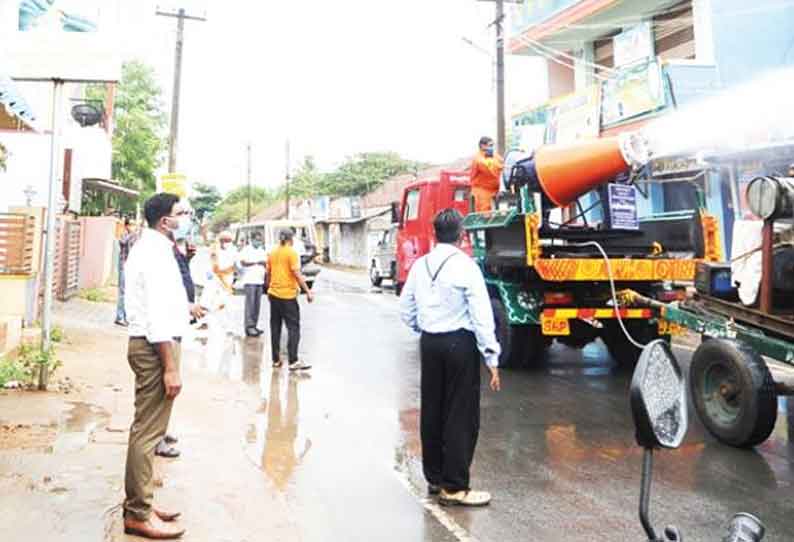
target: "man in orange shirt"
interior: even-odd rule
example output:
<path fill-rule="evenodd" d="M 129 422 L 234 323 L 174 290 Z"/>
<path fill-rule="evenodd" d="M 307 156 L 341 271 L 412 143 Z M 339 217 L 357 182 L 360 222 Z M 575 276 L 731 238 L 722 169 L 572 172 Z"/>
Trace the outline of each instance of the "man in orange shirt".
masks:
<path fill-rule="evenodd" d="M 282 323 L 285 323 L 288 331 L 288 357 L 290 371 L 305 370 L 310 369 L 311 365 L 298 360 L 298 348 L 300 337 L 300 312 L 297 298 L 299 287 L 306 293 L 309 303 L 313 302 L 314 297 L 301 274 L 301 263 L 297 252 L 293 247 L 294 232 L 290 229 L 280 231 L 279 237 L 280 245 L 270 253 L 267 264 L 269 280 L 268 295 L 270 306 L 270 325 L 273 367 L 277 368 L 281 366 L 280 350 Z"/>
<path fill-rule="evenodd" d="M 500 187 L 500 178 L 504 165 L 502 157 L 494 153 L 494 141 L 489 137 L 485 136 L 480 139 L 478 152 L 472 162 L 470 176 L 472 194 L 475 200 L 475 212 L 491 211 L 493 199 Z"/>

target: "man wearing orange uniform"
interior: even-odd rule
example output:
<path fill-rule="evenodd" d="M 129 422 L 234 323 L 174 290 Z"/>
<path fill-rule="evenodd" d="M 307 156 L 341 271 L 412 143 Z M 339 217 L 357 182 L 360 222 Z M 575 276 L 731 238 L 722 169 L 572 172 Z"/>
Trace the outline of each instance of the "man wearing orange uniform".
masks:
<path fill-rule="evenodd" d="M 479 151 L 472 162 L 470 175 L 471 183 L 471 192 L 474 197 L 476 212 L 491 211 L 493 199 L 500 187 L 500 178 L 504 165 L 503 158 L 494 152 L 494 141 L 488 136 L 481 138 L 479 142 Z"/>

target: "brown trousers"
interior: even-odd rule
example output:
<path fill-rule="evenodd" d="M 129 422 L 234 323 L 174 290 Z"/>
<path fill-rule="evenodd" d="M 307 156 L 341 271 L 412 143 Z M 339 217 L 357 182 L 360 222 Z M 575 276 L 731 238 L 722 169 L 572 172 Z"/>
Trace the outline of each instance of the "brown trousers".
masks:
<path fill-rule="evenodd" d="M 130 431 L 126 466 L 125 483 L 126 498 L 124 504 L 124 513 L 141 521 L 147 521 L 151 513 L 154 487 L 153 478 L 153 468 L 154 452 L 157 444 L 164 436 L 167 430 L 174 401 L 166 398 L 163 379 L 164 371 L 163 365 L 153 345 L 143 338 L 130 338 L 128 350 L 128 362 L 135 376 L 135 411 L 134 418 Z M 173 342 L 174 358 L 179 369 L 181 349 L 179 343 Z"/>

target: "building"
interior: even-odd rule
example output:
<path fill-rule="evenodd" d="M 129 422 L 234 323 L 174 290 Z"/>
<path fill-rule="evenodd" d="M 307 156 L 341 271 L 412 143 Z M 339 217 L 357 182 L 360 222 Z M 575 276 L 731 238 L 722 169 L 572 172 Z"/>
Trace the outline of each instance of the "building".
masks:
<path fill-rule="evenodd" d="M 552 0 L 541 2 L 526 2 L 515 8 L 509 44 L 510 53 L 545 57 L 547 62 L 549 103 L 514 114 L 512 125 L 513 143 L 529 147 L 544 143 L 563 143 L 585 137 L 601 137 L 639 129 L 672 112 L 752 80 L 770 70 L 793 64 L 794 56 L 790 30 L 794 24 L 794 3 L 771 0 L 760 0 L 750 3 L 740 0 Z M 638 203 L 640 210 L 659 212 L 694 208 L 696 184 L 705 193 L 708 210 L 718 217 L 723 233 L 724 249 L 730 247 L 733 220 L 742 214 L 741 203 L 745 184 L 755 172 L 727 165 L 705 168 L 691 150 L 656 158 L 651 166 L 653 176 L 667 181 L 663 184 L 650 183 Z"/>

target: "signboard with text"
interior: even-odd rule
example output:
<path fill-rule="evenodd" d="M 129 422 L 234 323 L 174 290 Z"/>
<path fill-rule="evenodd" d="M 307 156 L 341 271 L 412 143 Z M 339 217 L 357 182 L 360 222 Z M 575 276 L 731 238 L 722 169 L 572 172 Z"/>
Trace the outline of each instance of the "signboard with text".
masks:
<path fill-rule="evenodd" d="M 601 117 L 602 127 L 608 127 L 644 114 L 652 112 L 665 106 L 666 100 L 660 65 L 655 60 L 626 68 L 613 77 L 603 82 L 601 100 Z"/>
<path fill-rule="evenodd" d="M 611 222 L 611 227 L 617 229 L 628 229 L 635 230 L 639 229 L 639 225 L 637 211 L 637 199 L 636 188 L 632 185 L 616 184 L 612 183 L 608 185 L 609 207 Z"/>
<path fill-rule="evenodd" d="M 189 194 L 189 184 L 186 176 L 182 174 L 171 173 L 160 175 L 157 179 L 157 192 L 164 192 L 176 195 L 182 198 L 186 198 Z"/>
<path fill-rule="evenodd" d="M 585 91 L 568 95 L 550 101 L 547 108 L 545 143 L 567 144 L 582 139 L 598 137 L 600 129 L 599 125 L 600 87 L 594 86 Z"/>
<path fill-rule="evenodd" d="M 642 23 L 635 25 L 614 36 L 613 40 L 614 62 L 615 67 L 621 67 L 641 60 L 645 60 L 654 56 L 654 45 L 653 34 L 650 22 L 647 21 Z"/>

